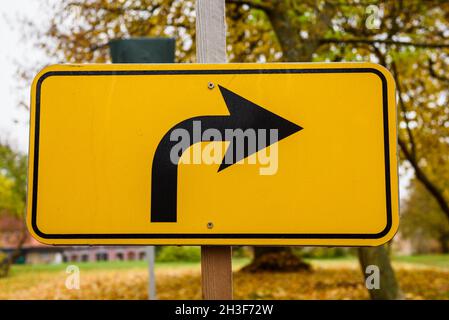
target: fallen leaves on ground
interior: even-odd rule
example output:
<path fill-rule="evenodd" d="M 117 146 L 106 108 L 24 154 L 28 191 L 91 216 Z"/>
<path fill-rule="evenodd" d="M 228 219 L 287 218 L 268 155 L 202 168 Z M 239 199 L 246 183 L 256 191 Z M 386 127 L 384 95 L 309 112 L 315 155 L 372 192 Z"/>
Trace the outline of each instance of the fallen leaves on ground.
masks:
<path fill-rule="evenodd" d="M 253 274 L 238 272 L 234 272 L 234 299 L 369 299 L 359 269 L 341 268 L 315 268 L 314 272 L 276 273 L 259 273 Z M 17 276 L 8 280 L 4 279 L 0 281 L 0 299 L 147 299 L 147 271 L 143 269 L 130 269 L 132 270 L 100 271 L 81 271 L 80 290 L 69 290 L 64 286 L 67 276 L 66 272 L 57 272 L 34 275 L 38 278 L 33 280 L 30 275 Z M 449 299 L 449 271 L 434 269 L 422 269 L 402 268 L 397 271 L 397 276 L 407 299 Z M 200 274 L 198 270 L 160 270 L 157 274 L 157 291 L 159 299 L 201 299 L 201 291 Z"/>

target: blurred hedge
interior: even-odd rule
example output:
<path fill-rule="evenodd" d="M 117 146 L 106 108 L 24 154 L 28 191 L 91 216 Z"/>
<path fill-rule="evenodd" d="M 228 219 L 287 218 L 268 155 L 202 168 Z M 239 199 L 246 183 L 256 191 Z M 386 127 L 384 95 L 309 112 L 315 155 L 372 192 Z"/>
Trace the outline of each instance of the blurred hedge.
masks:
<path fill-rule="evenodd" d="M 180 261 L 195 262 L 199 262 L 201 259 L 201 252 L 200 247 L 196 246 L 163 246 L 157 251 L 157 255 L 156 257 L 157 261 L 162 262 L 176 262 Z"/>
<path fill-rule="evenodd" d="M 295 250 L 298 255 L 303 258 L 321 259 L 332 258 L 340 258 L 348 256 L 354 255 L 354 251 L 349 248 L 337 247 L 326 248 L 328 247 L 309 247 L 298 250 Z"/>

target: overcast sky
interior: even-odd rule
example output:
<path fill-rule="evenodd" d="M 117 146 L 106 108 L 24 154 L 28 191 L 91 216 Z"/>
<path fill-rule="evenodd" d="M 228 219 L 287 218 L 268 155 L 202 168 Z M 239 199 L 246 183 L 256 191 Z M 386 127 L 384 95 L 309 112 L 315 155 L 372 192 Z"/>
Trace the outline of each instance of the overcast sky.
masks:
<path fill-rule="evenodd" d="M 22 151 L 27 151 L 28 145 L 28 124 L 29 112 L 23 107 L 18 107 L 19 101 L 27 100 L 23 102 L 29 103 L 29 88 L 22 88 L 24 83 L 20 83 L 17 76 L 16 76 L 19 64 L 38 69 L 44 66 L 47 60 L 41 51 L 33 47 L 29 42 L 23 41 L 21 31 L 24 27 L 17 20 L 27 17 L 38 24 L 44 23 L 46 15 L 43 11 L 39 4 L 43 0 L 16 0 L 12 1 L 5 1 L 0 8 L 0 108 L 0 139 L 8 141 L 12 146 Z"/>

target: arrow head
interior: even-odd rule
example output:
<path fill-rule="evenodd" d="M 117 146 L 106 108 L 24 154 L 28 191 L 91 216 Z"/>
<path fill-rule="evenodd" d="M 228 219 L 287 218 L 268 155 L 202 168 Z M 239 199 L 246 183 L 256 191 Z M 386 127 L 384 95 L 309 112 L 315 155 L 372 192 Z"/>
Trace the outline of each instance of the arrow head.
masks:
<path fill-rule="evenodd" d="M 235 152 L 238 147 L 234 139 L 232 139 L 220 166 L 218 170 L 219 172 L 241 160 L 287 137 L 303 129 L 302 127 L 279 116 L 246 99 L 235 93 L 219 85 L 220 91 L 230 113 L 229 129 L 240 129 L 244 131 L 251 129 L 256 133 L 256 139 L 259 140 L 258 132 L 263 128 L 266 132 L 266 142 L 257 141 L 255 146 L 249 146 L 247 142 L 243 146 L 243 153 Z M 270 137 L 270 132 L 271 128 L 277 130 L 277 137 Z"/>

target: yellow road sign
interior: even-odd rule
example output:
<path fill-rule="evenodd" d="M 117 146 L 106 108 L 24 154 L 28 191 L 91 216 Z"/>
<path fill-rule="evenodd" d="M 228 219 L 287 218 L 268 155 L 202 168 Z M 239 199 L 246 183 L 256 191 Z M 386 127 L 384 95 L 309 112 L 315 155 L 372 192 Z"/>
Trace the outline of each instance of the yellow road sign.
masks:
<path fill-rule="evenodd" d="M 50 244 L 230 244 L 279 245 L 379 245 L 392 238 L 398 228 L 398 191 L 396 137 L 396 114 L 394 81 L 387 70 L 375 64 L 357 63 L 295 64 L 289 64 L 59 65 L 47 67 L 37 75 L 32 86 L 28 209 L 27 219 L 29 230 L 39 241 Z"/>

